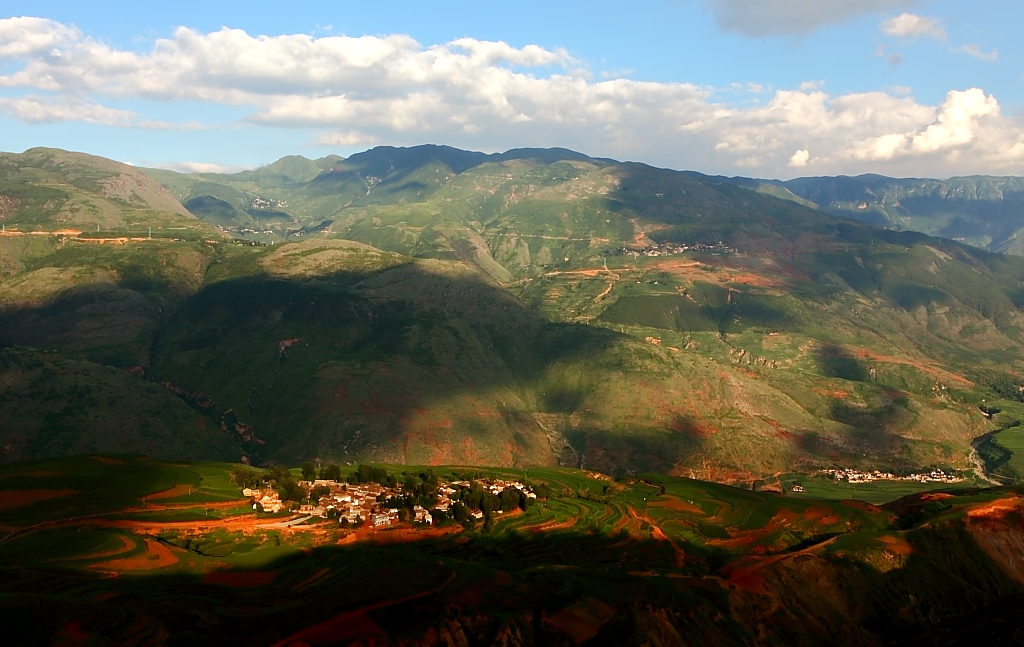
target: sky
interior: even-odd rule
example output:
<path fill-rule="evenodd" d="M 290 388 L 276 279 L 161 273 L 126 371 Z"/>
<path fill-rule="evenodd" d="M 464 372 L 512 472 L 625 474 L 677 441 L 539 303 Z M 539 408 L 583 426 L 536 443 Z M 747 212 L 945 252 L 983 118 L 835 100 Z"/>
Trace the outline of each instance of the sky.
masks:
<path fill-rule="evenodd" d="M 946 177 L 979 174 L 1024 176 L 1024 41 L 1017 33 L 1024 22 L 1024 3 L 1014 0 L 584 0 L 502 2 L 495 0 L 279 2 L 177 0 L 159 4 L 5 0 L 0 7 L 0 151 L 17 152 L 38 146 L 77 150 L 133 164 L 191 171 L 231 171 L 262 166 L 286 155 L 349 155 L 377 145 L 410 146 L 431 142 L 490 153 L 521 147 L 565 147 L 590 155 L 712 174 L 768 178 L 871 173 L 902 177 Z"/>

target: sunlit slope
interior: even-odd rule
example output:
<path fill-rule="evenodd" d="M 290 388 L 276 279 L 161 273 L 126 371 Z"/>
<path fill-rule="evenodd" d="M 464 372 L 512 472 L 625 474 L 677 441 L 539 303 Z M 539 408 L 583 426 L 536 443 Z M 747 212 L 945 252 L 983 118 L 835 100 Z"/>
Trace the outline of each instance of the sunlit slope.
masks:
<path fill-rule="evenodd" d="M 305 228 L 261 234 L 263 241 L 296 240 L 295 235 L 356 240 L 418 260 L 382 274 L 426 277 L 424 260 L 454 263 L 490 291 L 511 293 L 520 317 L 563 324 L 585 339 L 582 352 L 563 357 L 543 343 L 524 344 L 533 354 L 500 358 L 510 373 L 492 380 L 468 379 L 444 387 L 445 397 L 429 397 L 434 408 L 472 392 L 555 441 L 550 454 L 559 460 L 618 469 L 647 465 L 720 479 L 837 462 L 967 465 L 968 442 L 990 426 L 975 404 L 986 396 L 992 375 L 1007 374 L 1021 357 L 1020 262 L 939 239 L 835 220 L 794 201 L 766 195 L 715 178 L 590 158 L 566 151 L 519 151 L 489 156 L 441 147 L 381 148 L 348 158 L 288 159 L 260 170 L 232 176 L 178 176 L 169 184 L 182 200 L 197 199 L 210 183 L 272 202 Z M 389 279 L 368 296 L 390 300 L 399 282 Z M 436 302 L 403 295 L 418 316 Z M 406 445 L 392 441 L 389 456 L 399 460 Z M 448 414 L 434 424 L 466 429 Z M 444 344 L 442 336 L 428 334 L 428 345 Z M 406 419 L 390 435 L 415 427 Z M 364 275 L 342 277 L 358 286 Z M 513 383 L 518 396 L 501 391 Z M 488 397 L 490 384 L 503 385 Z"/>
<path fill-rule="evenodd" d="M 33 228 L 51 232 L 56 226 L 67 229 L 79 229 L 85 232 L 116 232 L 122 235 L 148 233 L 148 227 L 186 232 L 209 230 L 200 225 L 164 187 L 134 167 L 110 160 L 81 153 L 45 148 L 33 148 L 21 154 L 0 153 L 0 220 L 6 228 L 27 231 Z"/>
<path fill-rule="evenodd" d="M 161 383 L 256 461 L 322 459 L 511 465 L 573 465 L 624 473 L 646 469 L 734 482 L 837 465 L 913 468 L 939 464 L 970 470 L 970 441 L 997 425 L 978 406 L 1022 381 L 1021 259 L 993 254 L 948 241 L 831 218 L 808 207 L 702 176 L 590 158 L 564 150 L 522 150 L 490 156 L 444 147 L 377 148 L 349 158 L 286 158 L 268 167 L 235 175 L 153 173 L 185 204 L 225 205 L 214 226 L 171 210 L 132 235 L 56 233 L 59 209 L 32 227 L 46 233 L 0 236 L 0 343 L 51 350 L 134 371 L 135 379 Z M 71 155 L 78 166 L 51 166 L 52 184 L 73 186 L 91 158 Z M 127 223 L 133 208 L 121 204 L 118 217 Z M 95 184 L 82 194 L 106 200 Z M 97 162 L 96 175 L 115 162 Z"/>

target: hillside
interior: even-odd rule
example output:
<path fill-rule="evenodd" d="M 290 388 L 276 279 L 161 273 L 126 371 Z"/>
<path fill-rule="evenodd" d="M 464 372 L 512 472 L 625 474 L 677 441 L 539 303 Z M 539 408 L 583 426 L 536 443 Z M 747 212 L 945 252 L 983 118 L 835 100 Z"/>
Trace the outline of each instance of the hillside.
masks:
<path fill-rule="evenodd" d="M 582 156 L 565 150 L 519 150 L 493 156 L 434 146 L 409 149 L 378 148 L 347 158 L 287 158 L 257 171 L 226 175 L 147 171 L 195 215 L 164 211 L 149 233 L 112 245 L 57 231 L 64 226 L 52 218 L 48 235 L 1 236 L 0 342 L 44 349 L 132 371 L 135 378 L 162 385 L 228 437 L 250 460 L 296 462 L 314 457 L 344 461 L 582 466 L 620 474 L 644 469 L 736 483 L 833 466 L 905 469 L 936 465 L 972 470 L 970 441 L 1001 424 L 982 412 L 1024 382 L 1021 294 L 1024 259 L 988 253 L 955 242 L 833 218 L 809 207 L 714 178 Z M 98 201 L 103 193 L 88 187 L 75 190 Z M 30 151 L 19 163 L 40 166 Z"/>
<path fill-rule="evenodd" d="M 231 478 L 237 465 L 167 463 L 121 453 L 0 465 L 0 610 L 14 621 L 7 631 L 14 644 L 74 642 L 199 644 L 588 645 L 805 645 L 962 644 L 972 639 L 1012 645 L 1022 638 L 1018 607 L 1024 596 L 1022 494 L 1019 488 L 951 490 L 914 495 L 882 505 L 753 492 L 710 483 L 657 475 L 615 480 L 598 473 L 562 468 L 517 469 L 386 466 L 399 482 L 523 480 L 542 493 L 532 505 L 429 526 L 410 522 L 358 527 L 302 514 L 256 512 Z M 286 480 L 280 467 L 263 487 Z"/>
<path fill-rule="evenodd" d="M 863 175 L 855 177 L 807 177 L 782 182 L 740 181 L 744 185 L 799 200 L 838 216 L 859 220 L 883 227 L 916 231 L 960 241 L 995 252 L 1024 255 L 1024 178 L 977 176 L 952 178 L 945 180 L 906 178 L 902 179 L 873 175 Z"/>

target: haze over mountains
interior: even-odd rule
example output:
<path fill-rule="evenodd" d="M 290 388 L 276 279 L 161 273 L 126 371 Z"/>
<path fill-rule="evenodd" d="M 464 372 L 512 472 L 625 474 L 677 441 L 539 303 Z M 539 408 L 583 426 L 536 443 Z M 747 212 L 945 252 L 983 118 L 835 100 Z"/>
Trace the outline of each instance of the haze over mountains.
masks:
<path fill-rule="evenodd" d="M 0 343 L 0 396 L 20 413 L 0 423 L 3 459 L 126 449 L 167 457 L 295 461 L 321 459 L 507 465 L 566 464 L 620 473 L 646 469 L 730 482 L 834 465 L 909 468 L 940 464 L 970 469 L 970 441 L 994 427 L 978 404 L 1015 391 L 1024 376 L 1024 259 L 948 240 L 835 217 L 816 208 L 885 225 L 928 230 L 1004 251 L 1015 251 L 1016 178 L 975 178 L 943 182 L 859 178 L 805 179 L 784 183 L 718 178 L 596 158 L 561 149 L 523 149 L 490 156 L 435 145 L 403 149 L 381 147 L 344 159 L 287 157 L 260 169 L 230 175 L 141 170 L 77 153 L 40 148 L 0 158 Z"/>

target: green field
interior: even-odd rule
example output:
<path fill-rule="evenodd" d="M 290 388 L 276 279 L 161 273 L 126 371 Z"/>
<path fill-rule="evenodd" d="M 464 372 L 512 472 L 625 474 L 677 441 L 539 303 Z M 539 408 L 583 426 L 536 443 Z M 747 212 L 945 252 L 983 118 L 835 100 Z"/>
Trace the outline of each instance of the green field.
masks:
<path fill-rule="evenodd" d="M 973 480 L 955 484 L 923 483 L 912 481 L 877 481 L 851 484 L 826 478 L 802 477 L 799 482 L 805 487 L 804 493 L 790 492 L 786 496 L 832 500 L 858 500 L 876 504 L 886 503 L 908 495 L 936 490 L 949 491 L 977 487 Z"/>

